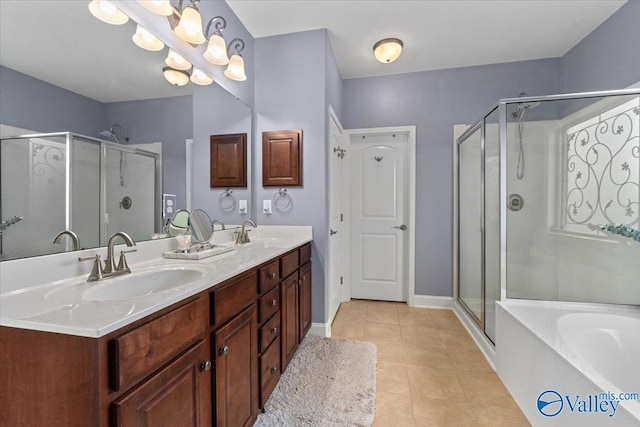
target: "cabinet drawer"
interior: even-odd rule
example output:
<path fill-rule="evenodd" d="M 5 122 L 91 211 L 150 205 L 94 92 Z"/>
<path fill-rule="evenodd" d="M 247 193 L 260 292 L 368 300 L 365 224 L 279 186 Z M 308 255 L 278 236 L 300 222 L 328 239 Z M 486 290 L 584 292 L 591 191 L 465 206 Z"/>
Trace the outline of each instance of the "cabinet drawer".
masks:
<path fill-rule="evenodd" d="M 311 257 L 311 244 L 307 243 L 299 249 L 300 254 L 299 259 L 300 257 L 299 264 L 303 265 L 309 261 L 310 261 Z"/>
<path fill-rule="evenodd" d="M 280 339 L 278 338 L 260 358 L 261 380 L 261 407 L 263 407 L 278 381 L 281 375 L 280 368 Z"/>
<path fill-rule="evenodd" d="M 260 332 L 260 351 L 264 352 L 265 350 L 274 339 L 280 335 L 280 315 L 275 315 L 265 324 L 261 327 Z"/>
<path fill-rule="evenodd" d="M 225 286 L 221 289 L 212 292 L 211 297 L 212 317 L 211 315 L 212 324 L 217 325 L 226 321 L 241 311 L 255 301 L 257 297 L 257 273 L 254 271 L 249 275 L 239 279 Z"/>
<path fill-rule="evenodd" d="M 259 309 L 259 323 L 261 323 L 268 319 L 271 315 L 279 310 L 280 304 L 280 293 L 278 288 L 274 288 L 266 294 L 260 298 Z"/>
<path fill-rule="evenodd" d="M 110 387 L 116 391 L 125 388 L 156 369 L 184 349 L 203 334 L 207 327 L 208 319 L 207 302 L 205 298 L 199 298 L 110 341 L 109 345 L 110 353 Z"/>
<path fill-rule="evenodd" d="M 264 267 L 260 269 L 260 274 L 259 293 L 262 294 L 270 290 L 278 285 L 280 278 L 279 261 L 277 260 Z"/>
<path fill-rule="evenodd" d="M 291 274 L 298 268 L 299 264 L 299 254 L 298 250 L 296 250 L 286 255 L 281 258 L 281 277 L 284 278 L 288 277 Z"/>

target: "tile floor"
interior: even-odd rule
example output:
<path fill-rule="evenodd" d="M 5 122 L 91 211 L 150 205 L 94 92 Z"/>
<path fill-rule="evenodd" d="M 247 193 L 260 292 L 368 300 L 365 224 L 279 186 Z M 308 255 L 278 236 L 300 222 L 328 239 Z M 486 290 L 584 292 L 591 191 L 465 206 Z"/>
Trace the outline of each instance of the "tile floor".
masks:
<path fill-rule="evenodd" d="M 461 427 L 517 427 L 530 425 L 498 377 L 488 364 L 452 310 L 415 308 L 399 303 L 353 300 L 342 304 L 332 325 L 332 337 L 357 339 L 374 343 L 378 349 L 376 416 L 374 427 L 450 426 Z"/>

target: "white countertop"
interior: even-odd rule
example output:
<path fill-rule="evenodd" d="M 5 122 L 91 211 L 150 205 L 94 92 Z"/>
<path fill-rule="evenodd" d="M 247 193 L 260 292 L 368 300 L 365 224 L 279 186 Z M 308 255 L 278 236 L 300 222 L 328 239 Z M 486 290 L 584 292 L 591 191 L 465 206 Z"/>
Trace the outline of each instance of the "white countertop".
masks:
<path fill-rule="evenodd" d="M 107 287 L 110 283 L 117 286 L 118 279 L 127 275 L 96 282 L 86 282 L 92 262 L 83 263 L 82 275 L 64 276 L 64 272 L 78 270 L 77 256 L 90 256 L 97 253 L 103 254 L 104 248 L 0 263 L 0 326 L 5 326 L 98 338 L 193 295 L 210 288 L 312 240 L 312 227 L 296 227 L 258 226 L 250 244 L 237 245 L 233 251 L 201 260 L 179 260 L 162 258 L 162 252 L 173 248 L 174 240 L 142 242 L 137 245 L 138 252 L 130 254 L 129 263 L 133 275 L 160 270 L 194 270 L 198 278 L 177 288 L 148 295 L 117 300 L 99 301 L 88 300 L 84 296 L 96 287 Z M 49 281 L 43 281 L 42 269 L 47 269 Z M 229 238 L 229 234 L 223 234 L 222 239 Z M 228 240 L 219 243 L 231 244 Z"/>

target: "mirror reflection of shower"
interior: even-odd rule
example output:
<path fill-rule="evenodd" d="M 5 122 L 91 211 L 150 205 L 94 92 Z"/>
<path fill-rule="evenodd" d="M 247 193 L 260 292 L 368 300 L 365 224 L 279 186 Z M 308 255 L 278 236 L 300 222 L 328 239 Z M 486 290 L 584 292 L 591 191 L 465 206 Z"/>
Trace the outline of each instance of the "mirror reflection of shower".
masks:
<path fill-rule="evenodd" d="M 524 117 L 527 110 L 533 108 L 537 107 L 540 103 L 536 101 L 531 102 L 522 102 L 517 105 L 517 110 L 512 113 L 512 117 L 518 119 L 518 124 L 519 146 L 517 165 L 516 169 L 516 173 L 518 180 L 522 180 L 525 172 L 525 161 L 523 141 L 524 127 Z M 518 97 L 528 97 L 527 92 L 521 92 Z"/>
<path fill-rule="evenodd" d="M 117 124 L 113 124 L 109 129 L 104 129 L 99 132 L 102 136 L 109 138 L 113 138 L 116 142 L 122 145 L 129 142 L 129 138 L 126 134 L 125 130 L 121 126 Z M 124 153 L 120 151 L 120 183 L 121 187 L 124 187 Z"/>

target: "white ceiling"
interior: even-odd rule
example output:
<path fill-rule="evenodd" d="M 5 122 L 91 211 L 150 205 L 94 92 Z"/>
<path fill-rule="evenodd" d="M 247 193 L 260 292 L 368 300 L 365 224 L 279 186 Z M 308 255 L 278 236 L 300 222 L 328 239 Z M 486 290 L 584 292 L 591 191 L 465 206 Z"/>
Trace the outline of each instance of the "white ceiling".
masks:
<path fill-rule="evenodd" d="M 327 27 L 342 78 L 351 78 L 527 60 L 562 56 L 624 4 L 626 0 L 385 0 L 227 0 L 227 2 L 255 38 Z M 372 49 L 375 42 L 386 37 L 400 38 L 404 43 L 404 52 L 396 62 L 382 65 L 373 58 Z"/>
<path fill-rule="evenodd" d="M 93 17 L 88 10 L 89 0 L 46 1 L 40 0 L 0 0 L 0 64 L 7 67 L 101 102 L 127 101 L 192 94 L 191 84 L 178 88 L 170 85 L 163 77 L 162 70 L 168 49 L 158 52 L 150 52 L 137 47 L 131 40 L 137 25 L 132 21 L 120 26 L 106 24 Z"/>
<path fill-rule="evenodd" d="M 562 56 L 621 6 L 624 0 L 485 0 L 481 1 L 467 0 L 386 0 L 226 0 L 255 38 L 327 27 L 343 79 L 349 78 Z M 107 25 L 94 18 L 88 11 L 89 0 L 0 0 L 0 64 L 29 75 L 102 102 L 128 101 L 191 94 L 192 84 L 179 88 L 169 85 L 161 75 L 167 48 L 160 52 L 149 52 L 136 47 L 131 40 L 136 27 L 132 20 L 122 26 Z M 404 41 L 405 51 L 396 63 L 382 65 L 373 59 L 372 46 L 378 39 L 396 36 Z"/>

